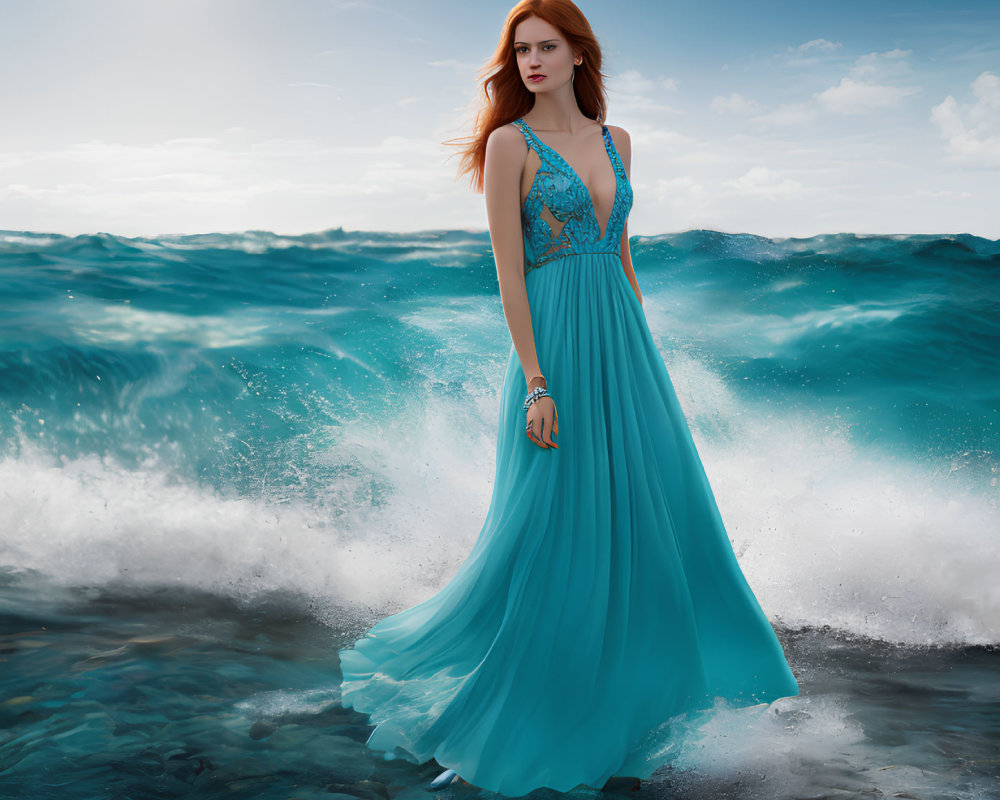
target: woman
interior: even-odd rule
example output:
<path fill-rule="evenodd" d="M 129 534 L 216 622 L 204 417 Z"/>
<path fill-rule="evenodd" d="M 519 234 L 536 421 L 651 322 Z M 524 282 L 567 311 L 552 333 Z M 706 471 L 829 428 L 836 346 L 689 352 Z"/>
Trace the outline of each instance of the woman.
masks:
<path fill-rule="evenodd" d="M 718 697 L 739 708 L 799 693 L 780 644 L 739 568 L 669 376 L 648 329 L 629 252 L 626 222 L 632 203 L 629 136 L 622 128 L 606 125 L 600 49 L 585 18 L 570 0 L 523 0 L 509 14 L 483 90 L 487 99 L 462 165 L 485 196 L 502 303 L 512 341 L 501 400 L 494 489 L 485 522 L 473 550 L 449 583 L 429 600 L 382 620 L 351 648 L 341 651 L 343 703 L 371 716 L 370 748 L 420 764 L 434 757 L 445 769 L 431 789 L 456 779 L 513 797 L 543 786 L 565 792 L 582 783 L 599 788 L 614 775 L 642 779 L 671 759 L 671 724 L 707 711 Z"/>

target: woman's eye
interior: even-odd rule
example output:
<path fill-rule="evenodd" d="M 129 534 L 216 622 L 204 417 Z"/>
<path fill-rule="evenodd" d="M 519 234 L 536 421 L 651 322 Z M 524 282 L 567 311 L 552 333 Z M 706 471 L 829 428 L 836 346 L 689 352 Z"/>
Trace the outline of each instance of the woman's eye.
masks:
<path fill-rule="evenodd" d="M 527 52 L 528 48 L 524 45 L 515 47 L 515 53 L 522 53 Z M 546 50 L 554 49 L 558 46 L 554 44 L 548 44 L 543 46 L 543 49 Z"/>

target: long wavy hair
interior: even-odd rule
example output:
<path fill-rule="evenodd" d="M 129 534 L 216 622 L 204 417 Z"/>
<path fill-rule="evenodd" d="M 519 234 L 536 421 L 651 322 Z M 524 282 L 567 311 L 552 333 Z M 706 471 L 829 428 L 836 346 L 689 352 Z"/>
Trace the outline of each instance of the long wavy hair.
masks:
<path fill-rule="evenodd" d="M 536 16 L 557 28 L 573 49 L 582 53 L 583 61 L 576 69 L 573 86 L 578 105 L 584 115 L 604 124 L 607 110 L 607 94 L 604 83 L 601 48 L 585 16 L 571 0 L 522 0 L 508 13 L 495 54 L 479 72 L 481 105 L 477 111 L 472 136 L 446 140 L 443 144 L 460 147 L 461 159 L 457 177 L 472 172 L 470 183 L 476 192 L 484 192 L 483 178 L 487 138 L 494 130 L 515 120 L 529 111 L 534 105 L 533 95 L 524 84 L 520 74 L 513 45 L 516 28 L 526 18 Z"/>

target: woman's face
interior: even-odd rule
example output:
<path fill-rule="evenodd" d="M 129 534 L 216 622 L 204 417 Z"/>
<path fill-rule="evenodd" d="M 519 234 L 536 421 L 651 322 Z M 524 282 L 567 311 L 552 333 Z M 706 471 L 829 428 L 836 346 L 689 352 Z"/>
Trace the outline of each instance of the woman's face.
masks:
<path fill-rule="evenodd" d="M 527 18 L 516 26 L 514 34 L 514 48 L 518 66 L 522 80 L 528 89 L 534 93 L 550 91 L 562 86 L 572 79 L 574 66 L 574 54 L 569 44 L 556 27 L 537 17 L 533 16 Z"/>

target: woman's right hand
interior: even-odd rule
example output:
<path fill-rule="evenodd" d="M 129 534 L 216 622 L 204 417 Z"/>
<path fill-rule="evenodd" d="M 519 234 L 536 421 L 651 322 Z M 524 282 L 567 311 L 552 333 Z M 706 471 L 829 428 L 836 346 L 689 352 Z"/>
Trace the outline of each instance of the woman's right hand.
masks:
<path fill-rule="evenodd" d="M 527 412 L 526 431 L 529 438 L 539 446 L 546 449 L 550 447 L 558 449 L 558 446 L 551 437 L 558 433 L 558 418 L 555 404 L 551 396 L 542 396 L 532 402 Z"/>

